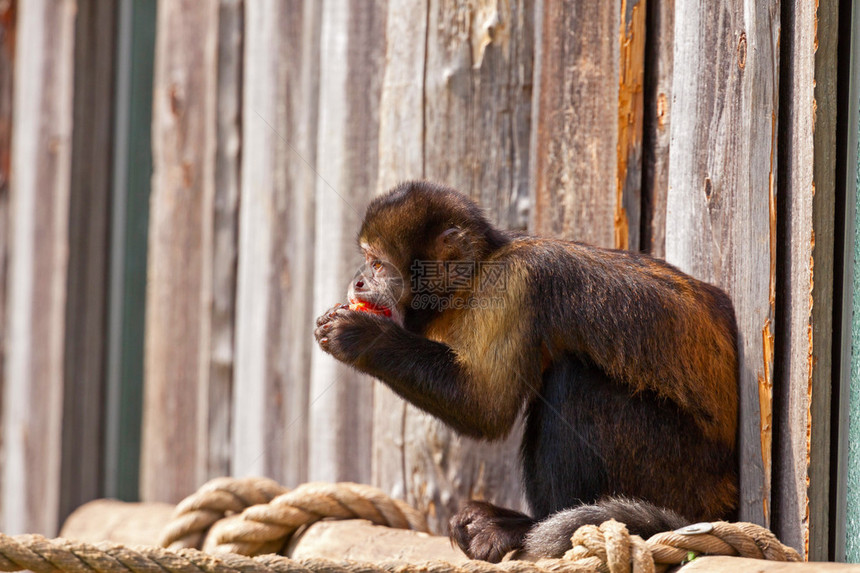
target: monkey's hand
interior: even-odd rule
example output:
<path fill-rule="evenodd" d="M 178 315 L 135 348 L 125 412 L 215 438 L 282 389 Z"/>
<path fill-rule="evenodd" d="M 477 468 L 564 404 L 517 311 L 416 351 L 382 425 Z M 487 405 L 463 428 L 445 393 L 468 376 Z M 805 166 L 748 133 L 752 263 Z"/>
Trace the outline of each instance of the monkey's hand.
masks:
<path fill-rule="evenodd" d="M 535 523 L 533 519 L 522 513 L 496 506 L 486 502 L 470 501 L 449 521 L 449 535 L 470 558 L 484 560 L 495 563 L 500 561 L 509 552 L 523 547 L 526 535 Z"/>
<path fill-rule="evenodd" d="M 364 355 L 373 348 L 374 344 L 379 341 L 387 329 L 395 326 L 392 321 L 380 315 L 350 309 L 348 304 L 338 304 L 327 311 L 316 320 L 315 338 L 321 349 L 327 352 L 340 361 L 360 367 Z"/>

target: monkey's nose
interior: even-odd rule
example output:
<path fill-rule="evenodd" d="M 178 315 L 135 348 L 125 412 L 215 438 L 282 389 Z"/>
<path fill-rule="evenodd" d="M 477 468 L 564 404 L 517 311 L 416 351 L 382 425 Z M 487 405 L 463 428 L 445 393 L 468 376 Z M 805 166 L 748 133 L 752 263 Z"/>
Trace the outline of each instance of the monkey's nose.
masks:
<path fill-rule="evenodd" d="M 361 289 L 359 288 L 363 288 L 364 284 L 364 282 L 360 280 L 355 283 L 355 287 Z"/>

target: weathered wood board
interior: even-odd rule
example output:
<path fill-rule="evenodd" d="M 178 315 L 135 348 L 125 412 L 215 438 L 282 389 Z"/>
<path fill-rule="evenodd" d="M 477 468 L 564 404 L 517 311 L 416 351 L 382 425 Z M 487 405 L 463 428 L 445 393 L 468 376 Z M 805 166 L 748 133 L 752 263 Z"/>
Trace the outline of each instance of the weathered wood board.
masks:
<path fill-rule="evenodd" d="M 620 48 L 618 40 L 621 17 L 619 2 L 579 2 L 571 0 L 544 0 L 538 22 L 532 151 L 532 179 L 534 202 L 529 229 L 538 234 L 582 241 L 601 246 L 627 248 L 630 236 L 638 237 L 638 222 L 629 220 L 619 196 L 619 110 Z"/>
<path fill-rule="evenodd" d="M 376 191 L 378 164 L 379 103 L 385 53 L 384 37 L 387 2 L 382 0 L 372 2 L 345 0 L 326 3 L 322 15 L 320 75 L 320 102 L 315 196 L 317 204 L 314 273 L 313 311 L 315 317 L 337 303 L 345 303 L 348 286 L 364 261 L 357 248 L 356 237 L 367 204 Z M 359 373 L 329 356 L 313 344 L 311 381 L 310 428 L 314 452 L 309 461 L 309 479 L 350 480 L 367 483 L 371 480 L 373 397 L 373 379 Z"/>
<path fill-rule="evenodd" d="M 676 0 L 666 227 L 666 260 L 699 278 L 723 287 L 733 299 L 740 332 L 741 392 L 739 445 L 741 460 L 741 519 L 767 524 L 771 518 L 770 499 L 774 341 L 774 295 L 776 276 L 776 195 L 775 180 L 779 14 L 777 4 L 739 0 L 723 3 Z"/>
<path fill-rule="evenodd" d="M 242 153 L 236 305 L 232 472 L 236 475 L 256 474 L 269 476 L 289 486 L 308 480 L 308 449 L 314 446 L 308 432 L 309 389 L 313 310 L 308 301 L 312 300 L 316 172 L 316 145 L 320 18 L 320 3 L 268 0 L 245 4 L 242 116 Z"/>
<path fill-rule="evenodd" d="M 675 0 L 649 0 L 647 4 L 646 35 L 643 137 L 642 192 L 642 228 L 640 249 L 658 258 L 665 258 L 666 206 L 669 173 L 674 47 Z"/>
<path fill-rule="evenodd" d="M 146 376 L 141 459 L 141 495 L 144 500 L 176 502 L 204 480 L 208 454 L 208 395 L 211 322 L 215 153 L 216 148 L 218 4 L 178 1 L 159 4 L 153 103 L 153 177 L 150 220 L 145 355 Z"/>
<path fill-rule="evenodd" d="M 801 4 L 786 13 L 782 38 L 786 59 L 781 89 L 783 108 L 780 113 L 781 131 L 784 135 L 779 158 L 782 196 L 779 243 L 784 252 L 780 259 L 780 286 L 777 320 L 786 328 L 780 348 L 779 376 L 782 382 L 775 397 L 774 509 L 778 518 L 772 526 L 782 540 L 802 551 L 811 559 L 828 559 L 830 459 L 830 419 L 835 185 L 835 95 L 836 3 L 825 1 L 814 5 Z"/>
<path fill-rule="evenodd" d="M 70 194 L 75 21 L 76 3 L 72 0 L 28 0 L 17 5 L 15 69 L 28 71 L 15 76 L 13 95 L 15 126 L 12 134 L 10 199 L 9 206 L 9 242 L 7 338 L 2 423 L 4 471 L 0 501 L 3 512 L 0 529 L 11 534 L 29 532 L 55 534 L 58 526 L 62 436 L 64 344 L 67 276 L 69 198 Z"/>

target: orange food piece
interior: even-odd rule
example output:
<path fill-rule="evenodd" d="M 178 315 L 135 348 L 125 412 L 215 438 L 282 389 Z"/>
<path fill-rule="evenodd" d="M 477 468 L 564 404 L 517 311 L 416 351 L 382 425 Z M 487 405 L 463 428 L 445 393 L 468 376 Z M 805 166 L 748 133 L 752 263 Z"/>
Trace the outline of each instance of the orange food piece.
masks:
<path fill-rule="evenodd" d="M 356 301 L 350 301 L 349 308 L 354 311 L 365 312 L 382 315 L 387 317 L 391 317 L 391 310 L 387 308 L 363 301 L 354 300 Z"/>

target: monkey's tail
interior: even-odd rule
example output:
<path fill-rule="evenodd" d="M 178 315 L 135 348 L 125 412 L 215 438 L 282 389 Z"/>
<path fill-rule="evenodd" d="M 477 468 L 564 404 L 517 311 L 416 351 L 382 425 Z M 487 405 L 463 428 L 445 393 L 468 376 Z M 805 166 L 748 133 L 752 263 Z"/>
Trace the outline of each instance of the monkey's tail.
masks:
<path fill-rule="evenodd" d="M 582 525 L 598 525 L 610 519 L 614 519 L 625 524 L 630 532 L 646 539 L 656 533 L 677 529 L 690 523 L 672 510 L 659 507 L 644 501 L 620 497 L 603 498 L 594 504 L 580 506 L 560 511 L 537 523 L 527 534 L 524 545 L 525 552 L 531 556 L 550 557 L 560 557 L 571 548 L 571 536 Z"/>

